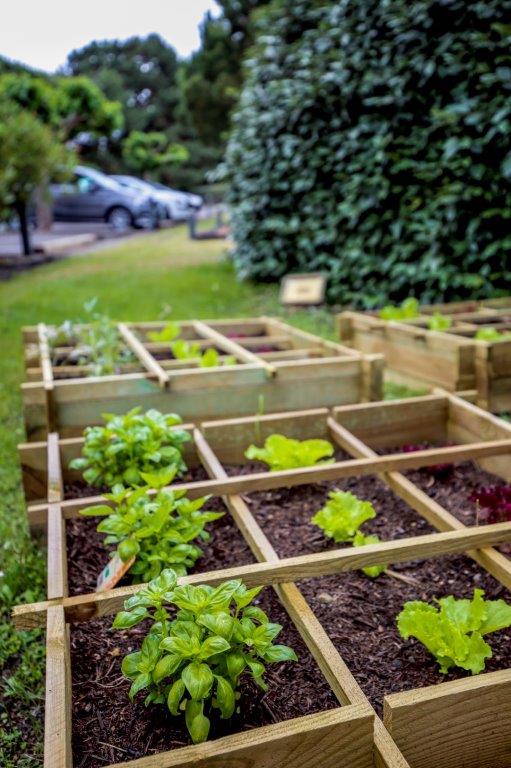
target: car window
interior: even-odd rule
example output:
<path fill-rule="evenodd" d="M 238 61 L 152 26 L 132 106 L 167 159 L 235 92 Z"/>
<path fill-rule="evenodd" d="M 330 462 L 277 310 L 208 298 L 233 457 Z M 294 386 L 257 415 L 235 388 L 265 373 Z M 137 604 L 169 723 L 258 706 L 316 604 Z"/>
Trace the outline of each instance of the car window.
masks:
<path fill-rule="evenodd" d="M 78 193 L 82 194 L 86 194 L 92 192 L 98 185 L 91 179 L 87 177 L 83 176 L 77 177 L 76 185 Z"/>

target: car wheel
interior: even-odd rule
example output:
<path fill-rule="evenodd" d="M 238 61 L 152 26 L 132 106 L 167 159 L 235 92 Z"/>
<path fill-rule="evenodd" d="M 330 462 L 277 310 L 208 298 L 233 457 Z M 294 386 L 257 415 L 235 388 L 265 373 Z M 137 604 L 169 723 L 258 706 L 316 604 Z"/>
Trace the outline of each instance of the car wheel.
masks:
<path fill-rule="evenodd" d="M 115 207 L 109 211 L 106 218 L 108 224 L 114 231 L 124 231 L 128 229 L 132 226 L 132 216 L 128 209 L 121 207 Z"/>

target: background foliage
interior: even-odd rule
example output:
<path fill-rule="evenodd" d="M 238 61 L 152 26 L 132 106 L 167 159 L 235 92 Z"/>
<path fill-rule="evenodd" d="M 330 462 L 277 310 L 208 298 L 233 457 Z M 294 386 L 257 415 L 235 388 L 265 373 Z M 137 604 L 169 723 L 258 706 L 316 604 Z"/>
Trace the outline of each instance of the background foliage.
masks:
<path fill-rule="evenodd" d="M 508 223 L 511 216 L 511 23 L 511 0 L 336 0 L 275 0 L 259 20 L 257 45 L 247 65 L 247 75 L 227 152 L 236 250 L 235 261 L 239 274 L 269 281 L 291 270 L 322 270 L 328 274 L 330 299 L 372 305 L 414 294 L 426 300 L 484 295 L 509 285 L 511 242 Z"/>

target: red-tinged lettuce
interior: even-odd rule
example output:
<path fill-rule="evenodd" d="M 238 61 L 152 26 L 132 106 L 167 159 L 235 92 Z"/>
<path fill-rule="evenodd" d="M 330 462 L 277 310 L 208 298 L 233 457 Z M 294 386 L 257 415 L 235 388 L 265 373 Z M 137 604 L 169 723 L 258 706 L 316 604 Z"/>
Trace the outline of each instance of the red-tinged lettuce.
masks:
<path fill-rule="evenodd" d="M 270 471 L 277 471 L 333 463 L 334 446 L 329 442 L 322 439 L 312 439 L 301 441 L 289 438 L 279 434 L 273 434 L 266 439 L 264 447 L 259 448 L 251 444 L 244 454 L 246 458 L 263 462 L 269 467 Z"/>
<path fill-rule="evenodd" d="M 441 674 L 445 674 L 453 667 L 458 667 L 477 675 L 484 670 L 486 660 L 492 656 L 491 646 L 482 638 L 486 635 L 511 626 L 511 606 L 502 600 L 484 600 L 484 590 L 475 589 L 472 600 L 466 599 L 456 599 L 452 595 L 435 601 L 437 606 L 420 601 L 407 602 L 397 618 L 397 626 L 402 637 L 406 640 L 410 637 L 414 637 L 421 642 L 435 658 L 439 665 Z"/>
<path fill-rule="evenodd" d="M 440 463 L 433 465 L 428 465 L 420 468 L 419 471 L 432 476 L 438 480 L 444 480 L 450 476 L 453 470 L 454 466 L 452 463 Z M 427 443 L 422 443 L 420 444 L 406 444 L 401 447 L 401 451 L 404 453 L 411 453 L 429 449 L 432 447 Z"/>
<path fill-rule="evenodd" d="M 489 486 L 474 490 L 469 496 L 469 500 L 476 503 L 483 511 L 485 520 L 489 523 L 494 523 L 511 521 L 511 485 L 503 486 Z"/>

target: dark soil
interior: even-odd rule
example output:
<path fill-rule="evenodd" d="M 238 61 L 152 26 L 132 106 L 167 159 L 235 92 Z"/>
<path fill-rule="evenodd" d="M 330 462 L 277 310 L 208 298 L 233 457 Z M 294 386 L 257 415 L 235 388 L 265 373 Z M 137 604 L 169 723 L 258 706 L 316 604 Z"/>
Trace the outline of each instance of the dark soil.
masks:
<path fill-rule="evenodd" d="M 309 603 L 376 710 L 381 713 L 384 694 L 434 684 L 468 675 L 463 670 L 453 671 L 446 676 L 439 674 L 436 662 L 416 640 L 404 641 L 397 632 L 395 620 L 407 600 L 427 600 L 452 594 L 458 597 L 471 597 L 475 587 L 483 588 L 488 599 L 502 598 L 511 601 L 510 592 L 466 556 L 452 556 L 428 561 L 424 560 L 390 566 L 392 571 L 405 578 L 406 582 L 386 574 L 374 579 L 368 578 L 360 571 L 305 581 L 300 585 Z M 377 512 L 375 519 L 364 524 L 363 531 L 377 533 L 383 541 L 432 531 L 431 526 L 399 499 L 376 478 L 362 477 L 321 484 L 251 494 L 247 498 L 250 508 L 281 558 L 333 548 L 336 544 L 324 538 L 319 529 L 309 523 L 310 518 L 325 502 L 328 490 L 334 488 L 351 491 L 361 498 L 371 500 Z M 511 629 L 490 635 L 489 640 L 495 654 L 487 663 L 487 671 L 511 667 Z"/>
<path fill-rule="evenodd" d="M 68 520 L 66 525 L 68 569 L 68 583 L 70 595 L 81 594 L 95 590 L 98 575 L 108 561 L 108 555 L 115 547 L 105 547 L 104 542 L 105 536 L 95 530 L 101 518 L 80 517 Z M 255 562 L 248 546 L 229 513 L 219 498 L 211 498 L 203 508 L 226 513 L 223 517 L 207 525 L 207 531 L 211 534 L 210 542 L 199 544 L 203 550 L 203 555 L 197 562 L 192 572 L 200 573 L 221 568 L 226 568 Z M 189 470 L 190 480 L 198 479 L 204 470 Z M 132 583 L 129 575 L 117 585 Z"/>
<path fill-rule="evenodd" d="M 484 516 L 478 508 L 476 502 L 470 500 L 471 493 L 486 486 L 503 486 L 507 483 L 501 478 L 477 467 L 473 462 L 468 461 L 453 466 L 449 475 L 439 477 L 432 473 L 426 468 L 406 472 L 406 476 L 422 490 L 466 525 L 472 525 L 485 522 Z"/>
<path fill-rule="evenodd" d="M 434 659 L 419 642 L 413 639 L 404 642 L 396 629 L 396 617 L 408 600 L 430 600 L 452 594 L 459 598 L 472 598 L 473 588 L 483 588 L 487 599 L 503 598 L 510 603 L 511 594 L 494 579 L 465 556 L 452 557 L 394 565 L 392 570 L 418 581 L 417 585 L 408 584 L 384 574 L 372 581 L 360 571 L 308 581 L 300 585 L 306 598 L 333 642 L 377 712 L 381 715 L 383 698 L 387 694 L 470 676 L 460 668 L 442 676 Z M 486 638 L 493 650 L 493 657 L 486 662 L 487 672 L 511 667 L 511 629 L 494 633 Z"/>
<path fill-rule="evenodd" d="M 327 539 L 318 527 L 310 522 L 311 517 L 326 503 L 329 492 L 336 489 L 351 492 L 361 499 L 371 501 L 377 514 L 375 518 L 364 523 L 362 529 L 364 533 L 378 534 L 382 540 L 400 538 L 425 534 L 433 532 L 432 526 L 387 487 L 383 482 L 372 476 L 364 476 L 357 478 L 346 478 L 328 482 L 253 493 L 245 497 L 254 516 L 278 552 L 282 549 L 282 556 L 291 556 L 323 551 L 336 546 L 331 539 Z"/>
<path fill-rule="evenodd" d="M 140 693 L 133 704 L 128 698 L 129 682 L 123 678 L 120 667 L 123 656 L 138 649 L 147 630 L 143 625 L 124 632 L 110 630 L 111 619 L 107 618 L 73 626 L 71 636 L 73 709 L 73 751 L 75 768 L 93 768 L 181 747 L 190 744 L 183 717 L 172 717 L 165 706 L 155 705 L 146 708 L 143 703 L 144 695 Z M 281 623 L 284 627 L 277 641 L 292 646 L 299 657 L 299 663 L 268 664 L 267 682 L 270 688 L 266 693 L 257 688 L 250 678 L 243 678 L 238 713 L 229 721 L 222 720 L 213 712 L 210 739 L 336 707 L 338 703 L 323 678 L 313 659 L 271 588 L 266 588 L 255 601 L 268 613 L 271 620 Z"/>

